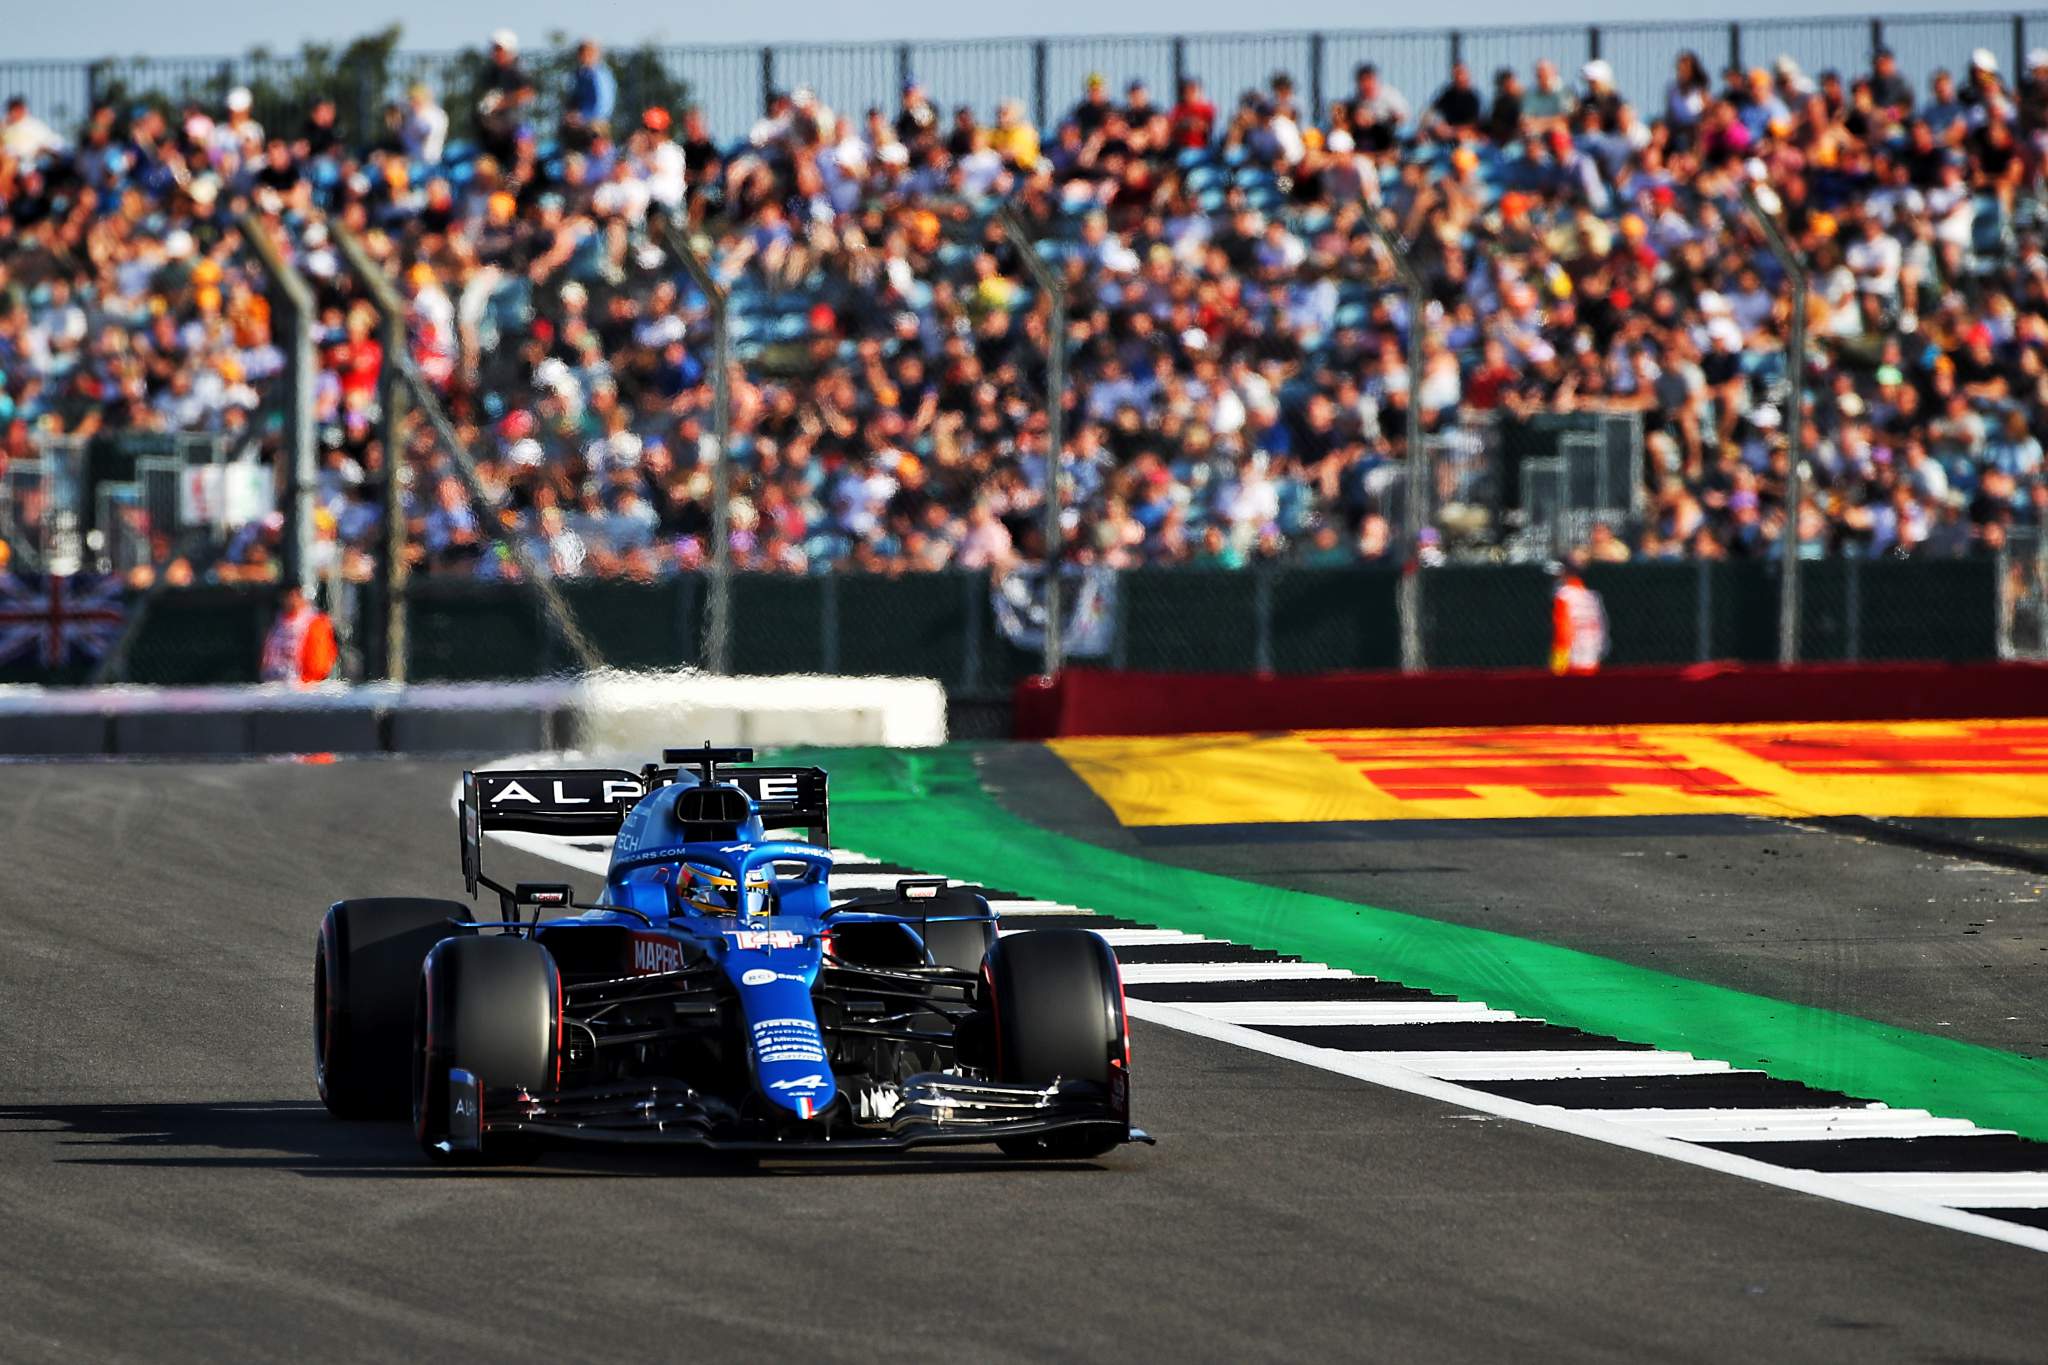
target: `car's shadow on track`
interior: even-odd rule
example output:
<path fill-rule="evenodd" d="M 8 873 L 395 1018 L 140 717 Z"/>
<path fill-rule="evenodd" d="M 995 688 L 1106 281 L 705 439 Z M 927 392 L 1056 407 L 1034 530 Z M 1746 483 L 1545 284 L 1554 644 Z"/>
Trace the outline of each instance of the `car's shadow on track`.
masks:
<path fill-rule="evenodd" d="M 52 1138 L 52 1159 L 66 1164 L 163 1168 L 278 1170 L 322 1178 L 463 1178 L 520 1179 L 648 1177 L 733 1178 L 899 1176 L 999 1171 L 1040 1174 L 1079 1173 L 1104 1169 L 1096 1162 L 1018 1160 L 984 1149 L 946 1149 L 885 1155 L 755 1159 L 679 1148 L 645 1149 L 564 1147 L 550 1151 L 535 1164 L 437 1165 L 424 1159 L 403 1122 L 339 1122 L 313 1101 L 198 1101 L 130 1104 L 0 1104 L 0 1143 Z"/>

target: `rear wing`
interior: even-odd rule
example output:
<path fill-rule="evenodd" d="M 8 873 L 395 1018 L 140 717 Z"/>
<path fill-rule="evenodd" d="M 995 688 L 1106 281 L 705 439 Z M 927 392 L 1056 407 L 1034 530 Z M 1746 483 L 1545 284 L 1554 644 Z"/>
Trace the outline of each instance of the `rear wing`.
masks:
<path fill-rule="evenodd" d="M 697 762 L 662 769 L 650 764 L 639 772 L 617 769 L 495 770 L 463 772 L 458 805 L 458 828 L 465 885 L 473 896 L 481 879 L 482 834 L 494 830 L 564 835 L 616 836 L 635 803 L 650 791 L 673 784 L 684 767 L 743 789 L 754 801 L 765 829 L 805 828 L 813 844 L 829 845 L 827 773 L 816 767 L 717 767 L 708 774 Z"/>

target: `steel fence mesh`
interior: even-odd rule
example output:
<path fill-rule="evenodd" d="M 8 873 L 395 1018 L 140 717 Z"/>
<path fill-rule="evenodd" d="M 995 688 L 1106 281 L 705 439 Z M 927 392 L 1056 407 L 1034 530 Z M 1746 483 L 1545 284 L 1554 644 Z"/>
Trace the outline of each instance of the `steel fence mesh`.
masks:
<path fill-rule="evenodd" d="M 1328 87 L 1313 66 L 1314 42 L 1308 35 L 1286 34 L 1201 35 L 1185 38 L 1183 48 L 1185 73 L 1201 79 L 1210 98 L 1218 107 L 1219 119 L 1227 120 L 1231 111 L 1225 104 L 1247 90 L 1270 91 L 1272 78 L 1283 73 L 1293 81 L 1297 105 L 1304 113 L 1314 117 L 1315 94 L 1322 91 L 1325 105 L 1349 88 L 1348 77 L 1342 86 Z M 1170 84 L 1154 87 L 1154 99 L 1170 108 L 1174 93 Z"/>
<path fill-rule="evenodd" d="M 1701 22 L 1665 25 L 1604 25 L 1601 30 L 1601 56 L 1614 70 L 1617 89 L 1647 115 L 1663 113 L 1667 87 L 1674 75 L 1678 53 L 1692 50 L 1710 73 L 1716 73 L 1731 59 L 1730 24 Z"/>
<path fill-rule="evenodd" d="M 1935 659 L 1954 661 L 1989 658 L 1997 654 L 1998 619 L 1997 558 L 1980 554 L 1973 557 L 1912 562 L 1887 559 L 1831 561 L 1846 567 L 1847 594 L 1853 596 L 1856 611 L 1850 619 L 1854 628 L 1852 661 Z"/>
<path fill-rule="evenodd" d="M 1920 92 L 1937 66 L 1960 71 L 1975 48 L 1987 48 L 2011 74 L 2030 47 L 2048 42 L 2048 15 L 2024 13 L 1478 27 L 1466 29 L 1117 36 L 1073 38 L 653 47 L 634 51 L 620 69 L 620 117 L 631 120 L 654 96 L 648 81 L 685 82 L 719 139 L 739 137 L 762 113 L 768 91 L 809 85 L 832 107 L 857 117 L 870 105 L 893 111 L 902 78 L 913 73 L 942 108 L 970 105 L 985 119 L 1002 99 L 1023 99 L 1042 130 L 1058 120 L 1080 98 L 1087 76 L 1100 72 L 1120 99 L 1125 82 L 1142 78 L 1164 106 L 1172 103 L 1174 77 L 1182 73 L 1201 78 L 1220 109 L 1283 70 L 1295 80 L 1298 102 L 1317 118 L 1352 89 L 1354 67 L 1368 61 L 1421 112 L 1447 79 L 1454 53 L 1469 63 L 1482 90 L 1498 67 L 1513 67 L 1529 82 L 1537 59 L 1549 58 L 1572 85 L 1582 62 L 1597 54 L 1613 66 L 1618 90 L 1645 110 L 1660 109 L 1676 53 L 1690 48 L 1715 72 L 1730 64 L 1763 68 L 1788 55 L 1811 77 L 1832 68 L 1848 80 L 1868 68 L 1872 47 L 1880 39 L 1897 52 L 1902 72 Z M 473 135 L 473 82 L 483 59 L 479 52 L 389 54 L 380 66 L 342 64 L 332 50 L 317 54 L 317 69 L 299 54 L 0 62 L 0 83 L 57 126 L 82 124 L 94 100 L 216 103 L 236 84 L 252 87 L 259 121 L 279 128 L 297 128 L 316 89 L 332 94 L 349 135 L 374 134 L 383 107 L 416 81 L 432 89 L 450 113 L 453 136 Z M 544 80 L 537 116 L 551 128 L 561 92 Z M 551 71 L 563 53 L 536 47 L 529 59 Z"/>
<path fill-rule="evenodd" d="M 1703 596 L 1712 593 L 1705 565 L 1685 562 L 1590 566 L 1583 575 L 1586 585 L 1601 596 L 1609 627 L 1608 666 L 1674 666 L 1712 658 L 1714 648 Z"/>
<path fill-rule="evenodd" d="M 2011 534 L 2002 562 L 2002 578 L 1999 584 L 1999 656 L 2005 658 L 2048 659 L 2048 538 L 2039 527 L 2028 527 Z"/>
<path fill-rule="evenodd" d="M 1035 65 L 1032 48 L 1024 44 L 999 45 L 970 42 L 925 43 L 909 45 L 910 69 L 937 108 L 949 111 L 960 106 L 971 106 L 985 119 L 993 116 L 996 107 L 1006 100 L 1019 100 L 1031 118 L 1035 97 Z M 886 110 L 893 107 L 894 97 L 882 107 Z"/>

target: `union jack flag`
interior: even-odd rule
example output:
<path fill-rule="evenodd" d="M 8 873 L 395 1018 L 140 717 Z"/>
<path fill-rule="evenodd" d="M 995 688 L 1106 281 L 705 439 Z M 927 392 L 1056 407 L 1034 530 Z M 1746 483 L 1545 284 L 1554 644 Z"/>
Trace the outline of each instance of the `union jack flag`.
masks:
<path fill-rule="evenodd" d="M 59 669 L 80 656 L 88 661 L 101 659 L 121 637 L 125 614 L 118 578 L 47 576 L 38 580 L 0 572 L 0 665 L 37 651 L 44 669 Z"/>

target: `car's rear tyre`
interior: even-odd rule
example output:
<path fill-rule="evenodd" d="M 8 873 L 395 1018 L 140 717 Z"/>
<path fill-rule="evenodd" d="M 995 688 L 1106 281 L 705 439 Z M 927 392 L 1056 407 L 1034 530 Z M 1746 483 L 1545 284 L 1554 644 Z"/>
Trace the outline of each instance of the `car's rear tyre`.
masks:
<path fill-rule="evenodd" d="M 480 1153 L 450 1151 L 449 1078 L 456 1067 L 475 1075 L 481 1096 L 521 1087 L 537 1093 L 558 1087 L 561 1040 L 561 977 L 551 953 L 533 940 L 507 935 L 446 940 L 432 951 L 418 980 L 413 1043 L 412 1110 L 416 1138 L 430 1158 L 525 1159 L 540 1145 L 519 1133 L 485 1135 Z"/>
<path fill-rule="evenodd" d="M 313 991 L 313 1034 L 316 1083 L 323 1102 L 334 1116 L 351 1119 L 404 1118 L 410 1110 L 410 1064 L 414 1002 L 422 963 L 434 945 L 446 937 L 475 933 L 449 922 L 471 918 L 468 908 L 456 901 L 424 898 L 367 898 L 334 903 L 323 918 L 317 938 Z"/>
<path fill-rule="evenodd" d="M 1121 978 L 1113 952 L 1100 936 L 1081 929 L 1045 929 L 1000 938 L 986 956 L 984 986 L 993 1026 L 997 1077 L 1042 1086 L 1057 1080 L 1084 1081 L 1102 1087 L 1106 1113 L 1121 1108 L 1127 1095 L 1128 1046 Z M 1107 1122 L 1100 1126 L 1001 1141 L 1000 1148 L 1011 1155 L 1075 1158 L 1098 1156 L 1125 1140 L 1124 1125 Z"/>

